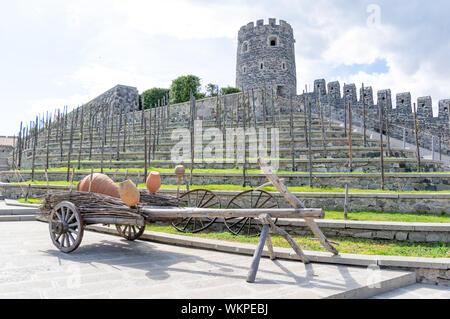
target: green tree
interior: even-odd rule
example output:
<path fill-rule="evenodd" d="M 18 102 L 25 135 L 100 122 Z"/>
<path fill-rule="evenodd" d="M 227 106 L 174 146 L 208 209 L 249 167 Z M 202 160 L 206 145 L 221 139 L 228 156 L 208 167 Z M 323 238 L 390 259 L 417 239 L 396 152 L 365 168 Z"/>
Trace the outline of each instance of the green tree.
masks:
<path fill-rule="evenodd" d="M 213 97 L 218 95 L 219 93 L 219 89 L 218 85 L 212 83 L 208 83 L 206 87 L 207 96 L 209 97 Z"/>
<path fill-rule="evenodd" d="M 201 85 L 200 78 L 194 75 L 187 75 L 185 76 L 181 76 L 174 80 L 173 81 L 170 90 L 171 103 L 174 104 L 178 103 L 182 103 L 190 100 L 190 93 L 192 93 L 196 99 L 202 99 L 206 95 L 200 92 Z"/>
<path fill-rule="evenodd" d="M 154 88 L 147 90 L 142 93 L 140 101 L 140 109 L 142 109 L 142 98 L 144 98 L 144 109 L 149 109 L 151 105 L 152 106 L 156 105 L 158 102 L 158 100 L 160 100 L 169 93 L 169 89 L 163 88 Z"/>
<path fill-rule="evenodd" d="M 229 87 L 225 87 L 221 88 L 220 93 L 221 91 L 221 95 L 225 95 L 237 93 L 241 92 L 241 90 L 237 88 L 228 86 Z"/>

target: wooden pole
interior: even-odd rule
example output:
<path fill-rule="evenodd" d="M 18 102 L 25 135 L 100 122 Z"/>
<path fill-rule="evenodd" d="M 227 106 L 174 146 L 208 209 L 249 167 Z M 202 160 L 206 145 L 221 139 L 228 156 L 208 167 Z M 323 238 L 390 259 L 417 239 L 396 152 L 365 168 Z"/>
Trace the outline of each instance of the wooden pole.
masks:
<path fill-rule="evenodd" d="M 102 108 L 102 119 L 103 135 L 101 139 L 101 172 L 103 175 L 104 165 L 104 146 L 105 148 L 107 130 L 106 127 L 107 121 L 107 117 L 105 107 L 104 105 Z"/>
<path fill-rule="evenodd" d="M 312 106 L 311 102 L 308 101 L 308 137 L 309 141 L 308 146 L 309 169 L 309 186 L 313 188 L 313 177 L 312 172 L 313 168 L 312 159 L 312 117 L 311 110 Z"/>
<path fill-rule="evenodd" d="M 305 208 L 304 203 L 294 196 L 280 180 L 276 174 L 269 168 L 262 158 L 258 158 L 258 162 L 263 172 L 276 188 L 281 195 L 295 208 L 298 209 Z M 338 255 L 338 252 L 327 239 L 313 219 L 309 218 L 305 218 L 305 222 L 322 245 L 322 246 L 335 255 Z"/>
<path fill-rule="evenodd" d="M 156 122 L 157 120 L 156 105 L 154 105 L 153 110 L 154 110 L 153 119 L 153 127 L 152 131 L 153 135 L 153 148 L 152 146 L 153 157 L 151 158 L 155 159 L 156 140 L 156 138 L 157 130 L 156 132 L 157 126 Z"/>
<path fill-rule="evenodd" d="M 94 126 L 93 122 L 94 116 L 93 112 L 93 108 L 94 107 L 90 106 L 89 117 L 90 117 L 89 126 L 89 137 L 90 141 L 89 154 L 89 160 L 93 159 L 92 158 L 92 154 L 93 136 L 93 126 Z"/>
<path fill-rule="evenodd" d="M 147 142 L 147 122 L 145 117 L 143 122 L 144 136 L 144 177 L 146 180 L 148 173 L 148 161 Z"/>
<path fill-rule="evenodd" d="M 109 165 L 109 169 L 112 169 L 113 148 L 113 127 L 114 123 L 113 108 L 111 105 L 109 109 L 110 125 L 110 135 L 109 146 L 110 158 Z"/>
<path fill-rule="evenodd" d="M 347 137 L 347 107 L 346 109 L 347 101 L 347 95 L 345 89 L 345 82 L 344 85 L 344 137 Z"/>
<path fill-rule="evenodd" d="M 64 123 L 65 122 L 64 109 L 63 110 L 62 114 L 61 112 L 60 123 L 60 161 L 62 164 L 63 160 L 63 139 L 65 126 Z"/>
<path fill-rule="evenodd" d="M 421 168 L 420 149 L 419 138 L 418 134 L 419 130 L 419 125 L 417 117 L 416 103 L 413 103 L 414 113 L 414 124 L 415 128 L 414 133 L 415 131 L 416 152 L 417 160 L 418 170 L 419 174 L 421 172 Z"/>
<path fill-rule="evenodd" d="M 20 131 L 18 141 L 18 166 L 19 170 L 21 169 L 22 153 L 23 136 L 22 132 L 23 130 L 22 125 L 23 127 L 23 123 L 21 120 L 20 127 Z"/>
<path fill-rule="evenodd" d="M 387 146 L 387 156 L 389 157 L 391 156 L 390 137 L 390 109 L 388 104 L 387 103 L 387 94 L 385 91 L 385 95 L 386 119 L 386 128 Z"/>
<path fill-rule="evenodd" d="M 124 120 L 123 141 L 123 153 L 127 152 L 126 151 L 126 142 L 127 136 L 128 118 L 128 112 L 124 111 Z"/>
<path fill-rule="evenodd" d="M 379 109 L 379 120 L 380 140 L 380 157 L 381 177 L 381 188 L 384 189 L 385 182 L 384 165 L 384 154 L 383 135 L 383 126 L 384 128 L 383 121 L 383 107 L 380 102 L 378 107 Z"/>
<path fill-rule="evenodd" d="M 255 250 L 250 268 L 250 270 L 247 277 L 247 282 L 252 283 L 255 281 L 256 276 L 259 266 L 260 260 L 262 253 L 269 231 L 269 225 L 265 224 L 262 229 L 259 241 Z"/>
<path fill-rule="evenodd" d="M 34 181 L 35 165 L 35 159 L 37 142 L 38 134 L 38 116 L 36 116 L 36 120 L 34 130 L 34 140 L 33 147 L 32 164 L 32 171 L 31 180 Z"/>
<path fill-rule="evenodd" d="M 255 131 L 257 127 L 256 111 L 255 108 L 255 100 L 254 91 L 252 88 L 252 111 L 253 115 L 254 125 Z"/>
<path fill-rule="evenodd" d="M 305 84 L 304 99 L 304 125 L 305 143 L 305 147 L 309 147 L 308 128 L 307 120 L 308 116 L 308 111 L 307 107 L 308 101 L 307 91 L 307 87 Z"/>
<path fill-rule="evenodd" d="M 247 157 L 246 138 L 246 106 L 245 97 L 245 93 L 243 90 L 242 94 L 243 110 L 243 136 L 244 146 L 243 144 L 244 150 L 244 154 L 243 173 L 243 186 L 245 189 L 246 185 L 246 171 Z"/>
<path fill-rule="evenodd" d="M 348 134 L 348 138 L 349 156 L 349 167 L 351 173 L 353 171 L 352 158 L 352 112 L 351 105 L 349 102 L 348 107 L 348 119 L 349 123 Z"/>
<path fill-rule="evenodd" d="M 122 109 L 119 110 L 120 113 L 118 117 L 118 121 L 119 121 L 117 128 L 117 141 L 116 156 L 116 160 L 119 161 L 120 159 L 120 134 L 122 126 Z"/>
<path fill-rule="evenodd" d="M 190 111 L 190 133 L 191 137 L 190 141 L 191 153 L 190 175 L 190 179 L 189 184 L 192 185 L 193 177 L 194 158 L 195 154 L 194 153 L 194 125 L 195 119 L 194 121 L 195 105 L 195 98 L 191 91 Z"/>
<path fill-rule="evenodd" d="M 83 133 L 84 127 L 84 107 L 82 107 L 81 110 L 80 127 L 80 141 L 78 159 L 78 164 L 77 169 L 81 170 L 80 169 L 80 166 L 81 156 L 83 141 L 84 131 Z"/>
<path fill-rule="evenodd" d="M 295 165 L 295 153 L 294 146 L 295 148 L 294 127 L 293 110 L 293 106 L 292 95 L 290 97 L 290 124 L 291 150 L 292 170 L 294 173 L 297 169 Z"/>
<path fill-rule="evenodd" d="M 49 124 L 47 126 L 47 133 L 46 150 L 46 167 L 49 167 L 49 148 L 51 133 L 51 126 L 52 120 L 50 117 L 49 122 Z"/>
<path fill-rule="evenodd" d="M 362 85 L 362 98 L 363 116 L 363 141 L 364 147 L 367 147 L 367 138 L 366 117 L 366 107 L 365 96 L 366 98 L 364 83 Z"/>
<path fill-rule="evenodd" d="M 348 190 L 348 184 L 346 184 L 345 189 L 345 193 L 344 210 L 344 218 L 347 219 L 348 219 L 348 195 L 349 197 Z"/>
<path fill-rule="evenodd" d="M 69 179 L 71 163 L 71 156 L 73 140 L 74 122 L 74 114 L 72 114 L 71 119 L 70 137 L 68 153 L 67 157 L 67 173 L 66 180 L 68 183 Z"/>
<path fill-rule="evenodd" d="M 318 99 L 318 106 L 320 118 L 322 132 L 323 148 L 323 157 L 326 158 L 327 158 L 327 141 L 325 129 L 323 114 L 323 109 L 321 104 L 320 97 Z"/>

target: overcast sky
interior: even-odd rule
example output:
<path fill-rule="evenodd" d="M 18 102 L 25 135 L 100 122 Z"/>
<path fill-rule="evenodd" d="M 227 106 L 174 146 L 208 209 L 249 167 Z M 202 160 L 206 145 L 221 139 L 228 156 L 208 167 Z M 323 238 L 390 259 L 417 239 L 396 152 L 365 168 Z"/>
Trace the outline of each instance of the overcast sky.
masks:
<path fill-rule="evenodd" d="M 373 87 L 375 95 L 377 90 L 391 88 L 395 101 L 395 94 L 410 91 L 414 101 L 420 96 L 432 95 L 435 116 L 439 99 L 450 98 L 450 1 L 399 0 L 365 1 L 331 0 L 263 1 L 166 0 L 162 1 L 116 0 L 18 0 L 12 1 L 0 0 L 0 113 L 0 135 L 12 135 L 18 133 L 20 121 L 30 121 L 39 113 L 68 105 L 69 109 L 85 103 L 117 84 L 135 86 L 141 91 L 154 87 L 169 87 L 173 79 L 181 75 L 194 74 L 202 78 L 202 84 L 215 83 L 221 86 L 235 85 L 235 73 L 237 34 L 240 27 L 258 19 L 276 18 L 285 20 L 292 25 L 295 34 L 298 93 L 302 91 L 305 84 L 312 85 L 315 79 L 325 78 L 327 82 L 335 80 Z"/>

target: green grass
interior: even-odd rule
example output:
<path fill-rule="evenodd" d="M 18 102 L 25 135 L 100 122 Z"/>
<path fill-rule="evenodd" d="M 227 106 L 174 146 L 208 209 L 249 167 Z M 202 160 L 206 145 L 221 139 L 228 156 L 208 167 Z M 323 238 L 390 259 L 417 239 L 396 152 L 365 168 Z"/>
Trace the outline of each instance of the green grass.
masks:
<path fill-rule="evenodd" d="M 345 193 L 345 188 L 329 187 L 319 187 L 299 186 L 295 186 L 287 188 L 292 192 L 297 192 L 301 193 L 305 192 L 322 193 Z M 206 189 L 220 191 L 242 191 L 251 189 L 252 187 L 248 186 L 225 184 L 226 185 L 212 184 L 206 185 L 190 185 L 190 189 Z M 349 193 L 383 193 L 390 194 L 413 193 L 417 194 L 438 193 L 446 194 L 450 192 L 450 190 L 436 191 L 396 191 L 376 189 L 358 189 L 350 188 Z M 45 185 L 47 181 L 33 181 L 29 180 L 24 182 L 13 182 L 13 184 L 26 184 Z M 49 185 L 63 185 L 68 186 L 71 182 L 61 181 L 51 181 Z M 178 186 L 174 184 L 163 184 L 162 189 L 177 189 Z M 263 190 L 273 192 L 278 191 L 273 187 L 268 186 L 261 189 Z M 147 186 L 143 183 L 141 183 L 137 186 L 144 188 Z M 186 190 L 186 185 L 182 185 L 179 189 Z M 73 181 L 74 185 L 78 185 L 78 181 Z M 136 175 L 130 178 L 135 181 Z"/>
<path fill-rule="evenodd" d="M 353 211 L 348 213 L 348 220 L 353 221 L 379 221 L 402 222 L 411 222 L 434 223 L 450 223 L 450 216 L 445 214 L 438 215 L 415 213 L 382 212 L 358 211 Z M 338 211 L 325 211 L 325 218 L 335 220 L 345 220 L 344 212 Z"/>
<path fill-rule="evenodd" d="M 225 174 L 243 174 L 243 169 L 239 168 L 232 168 L 228 169 L 194 169 L 193 172 L 198 173 Z M 124 172 L 135 173 L 139 172 L 144 173 L 144 168 L 122 168 L 114 169 L 104 168 L 104 173 Z M 371 174 L 380 174 L 376 172 L 313 172 L 314 175 L 318 175 L 331 174 L 336 175 L 343 174 L 348 175 Z M 162 173 L 174 173 L 174 168 L 167 168 L 149 167 L 148 170 L 149 172 L 153 170 Z M 306 171 L 303 172 L 299 171 L 294 172 L 289 170 L 278 170 L 277 173 L 280 174 L 310 174 Z M 56 168 L 52 168 L 48 169 L 48 172 L 67 172 L 67 167 L 60 167 Z M 246 174 L 262 174 L 262 171 L 259 169 L 246 169 Z M 387 172 L 386 174 L 396 175 L 403 174 L 417 174 L 417 172 Z M 450 172 L 423 172 L 419 174 L 449 174 Z M 90 172 L 92 169 L 76 169 L 77 172 Z M 96 172 L 100 172 L 100 168 L 96 168 L 92 171 Z M 22 170 L 19 172 L 31 172 L 31 170 Z M 187 166 L 186 169 L 187 175 L 190 171 Z M 42 172 L 45 170 L 34 170 L 37 172 Z"/>
<path fill-rule="evenodd" d="M 42 203 L 42 199 L 30 198 L 27 199 L 29 200 L 25 200 L 25 198 L 20 198 L 19 197 L 18 202 L 22 203 L 31 204 L 40 204 Z"/>
<path fill-rule="evenodd" d="M 346 237 L 341 237 L 337 238 L 329 238 L 329 240 L 339 243 L 339 246 L 336 246 L 340 253 L 346 253 L 368 255 L 383 255 L 398 256 L 419 257 L 446 258 L 450 257 L 449 245 L 443 243 L 429 244 L 401 242 L 390 240 L 380 240 L 358 239 Z M 175 234 L 192 237 L 196 237 L 223 240 L 231 242 L 247 243 L 256 244 L 259 238 L 255 237 L 235 236 L 228 232 L 212 232 L 206 231 L 194 234 L 190 234 L 180 233 L 170 226 L 159 224 L 154 224 L 146 227 L 149 230 L 159 232 Z M 305 250 L 322 251 L 326 251 L 317 241 L 309 240 L 313 237 L 293 235 L 293 239 Z M 275 247 L 290 247 L 288 243 L 281 237 L 277 235 L 272 235 L 272 242 Z"/>

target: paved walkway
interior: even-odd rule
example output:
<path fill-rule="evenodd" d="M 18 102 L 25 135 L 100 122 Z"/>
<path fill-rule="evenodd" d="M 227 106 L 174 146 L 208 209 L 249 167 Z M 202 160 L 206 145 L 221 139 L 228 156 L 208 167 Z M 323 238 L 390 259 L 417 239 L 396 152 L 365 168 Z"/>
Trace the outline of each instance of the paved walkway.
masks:
<path fill-rule="evenodd" d="M 186 298 L 197 299 L 220 298 L 351 298 L 363 296 L 368 297 L 392 287 L 394 283 L 404 286 L 405 280 L 411 282 L 411 273 L 401 271 L 375 270 L 364 268 L 322 264 L 312 264 L 306 265 L 296 261 L 262 259 L 255 284 L 250 284 L 245 281 L 251 261 L 251 257 L 242 255 L 173 246 L 142 241 L 128 242 L 117 236 L 86 231 L 81 245 L 76 251 L 69 255 L 61 253 L 53 245 L 49 237 L 48 224 L 37 222 L 2 222 L 0 226 L 0 298 Z"/>
<path fill-rule="evenodd" d="M 450 287 L 438 286 L 417 283 L 409 286 L 404 287 L 373 297 L 373 299 L 450 299 Z"/>

